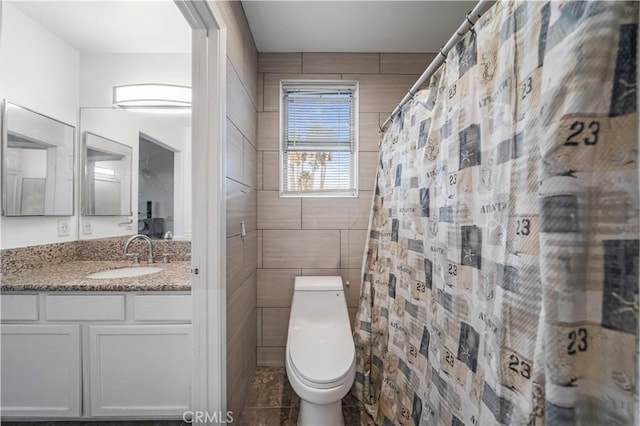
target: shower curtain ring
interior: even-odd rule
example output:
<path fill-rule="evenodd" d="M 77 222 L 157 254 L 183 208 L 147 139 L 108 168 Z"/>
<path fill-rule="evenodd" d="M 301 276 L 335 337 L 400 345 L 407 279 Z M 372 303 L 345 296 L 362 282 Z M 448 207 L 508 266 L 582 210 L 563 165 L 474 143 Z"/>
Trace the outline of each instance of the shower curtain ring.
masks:
<path fill-rule="evenodd" d="M 466 16 L 466 20 L 469 24 L 470 25 L 470 29 L 474 27 L 475 23 L 471 21 L 469 17 L 471 13 L 471 12 L 472 11 L 468 12 Z"/>
<path fill-rule="evenodd" d="M 470 32 L 475 36 L 477 36 L 477 34 L 475 31 L 474 27 L 475 23 L 470 20 L 469 15 L 470 17 L 471 12 L 468 12 L 466 16 L 466 20 L 470 26 L 469 31 Z"/>
<path fill-rule="evenodd" d="M 443 62 L 446 63 L 447 57 L 447 56 L 443 51 L 441 47 L 439 51 L 439 52 L 443 57 L 444 58 Z"/>

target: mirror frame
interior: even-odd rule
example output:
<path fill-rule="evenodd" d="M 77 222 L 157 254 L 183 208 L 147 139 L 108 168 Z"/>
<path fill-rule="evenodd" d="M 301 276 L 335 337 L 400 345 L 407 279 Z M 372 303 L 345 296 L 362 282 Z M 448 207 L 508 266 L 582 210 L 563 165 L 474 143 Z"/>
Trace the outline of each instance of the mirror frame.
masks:
<path fill-rule="evenodd" d="M 1 200 L 2 207 L 1 216 L 6 218 L 13 217 L 73 217 L 76 213 L 76 194 L 77 172 L 76 166 L 77 162 L 76 135 L 77 131 L 77 127 L 70 124 L 38 112 L 31 109 L 10 101 L 5 98 L 2 102 L 0 118 L 0 136 L 1 140 L 0 159 L 0 163 L 2 182 L 0 186 Z M 66 126 L 70 127 L 72 131 L 73 172 L 71 202 L 71 210 L 70 214 L 53 214 L 31 215 L 7 215 L 8 206 L 7 193 L 5 186 L 7 179 L 8 166 L 6 163 L 6 154 L 8 147 L 8 106 L 9 104 Z"/>
<path fill-rule="evenodd" d="M 80 187 L 81 213 L 82 217 L 125 217 L 133 215 L 133 192 L 133 147 L 116 141 L 86 130 L 82 134 L 81 167 L 81 183 Z M 130 170 L 129 189 L 129 213 L 113 214 L 91 214 L 86 212 L 86 187 L 85 189 L 87 174 L 87 157 L 86 153 L 87 149 L 87 136 L 89 135 L 103 139 L 115 144 L 122 146 L 131 150 Z"/>

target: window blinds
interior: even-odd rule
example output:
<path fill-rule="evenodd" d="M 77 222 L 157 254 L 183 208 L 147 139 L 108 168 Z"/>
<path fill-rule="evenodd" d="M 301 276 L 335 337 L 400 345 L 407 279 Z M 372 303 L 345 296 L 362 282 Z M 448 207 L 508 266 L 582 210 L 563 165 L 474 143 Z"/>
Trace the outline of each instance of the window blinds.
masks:
<path fill-rule="evenodd" d="M 283 195 L 310 195 L 357 196 L 357 132 L 356 122 L 357 104 L 356 100 L 357 82 L 320 82 L 313 84 L 308 81 L 282 83 L 282 99 L 281 186 Z"/>

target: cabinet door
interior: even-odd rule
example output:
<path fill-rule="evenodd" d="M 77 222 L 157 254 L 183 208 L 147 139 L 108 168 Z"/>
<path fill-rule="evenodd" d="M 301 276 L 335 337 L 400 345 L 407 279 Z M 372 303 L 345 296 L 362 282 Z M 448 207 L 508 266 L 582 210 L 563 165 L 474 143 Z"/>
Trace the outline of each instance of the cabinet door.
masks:
<path fill-rule="evenodd" d="M 80 417 L 81 403 L 81 361 L 80 330 L 79 325 L 1 325 L 1 409 L 3 417 Z"/>
<path fill-rule="evenodd" d="M 91 416 L 147 416 L 147 418 L 168 417 L 182 418 L 184 411 L 189 410 L 191 395 L 191 325 L 135 325 L 101 326 L 89 326 L 89 372 L 91 403 Z"/>

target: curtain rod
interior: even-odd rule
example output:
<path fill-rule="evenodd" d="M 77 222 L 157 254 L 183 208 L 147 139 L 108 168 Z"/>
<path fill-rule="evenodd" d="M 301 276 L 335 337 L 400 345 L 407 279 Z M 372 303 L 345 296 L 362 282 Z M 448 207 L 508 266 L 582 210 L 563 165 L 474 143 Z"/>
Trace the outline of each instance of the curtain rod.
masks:
<path fill-rule="evenodd" d="M 411 100 L 425 81 L 432 76 L 435 72 L 446 59 L 449 51 L 458 43 L 475 24 L 480 17 L 495 3 L 495 0 L 480 0 L 470 13 L 468 13 L 464 22 L 460 26 L 456 32 L 440 50 L 438 54 L 427 68 L 402 99 L 380 128 L 380 132 L 383 132 L 387 125 L 391 122 L 393 118 L 409 100 Z"/>

